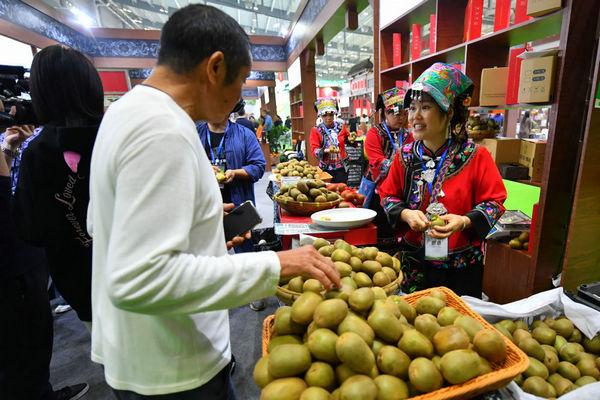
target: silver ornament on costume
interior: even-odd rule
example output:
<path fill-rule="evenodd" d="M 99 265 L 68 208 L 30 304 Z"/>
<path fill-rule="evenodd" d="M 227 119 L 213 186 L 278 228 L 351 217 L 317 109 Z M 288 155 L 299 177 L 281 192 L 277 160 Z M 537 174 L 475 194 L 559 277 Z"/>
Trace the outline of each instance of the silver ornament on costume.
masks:
<path fill-rule="evenodd" d="M 427 207 L 426 212 L 430 215 L 435 215 L 439 216 L 447 214 L 447 210 L 443 204 L 438 202 L 433 202 Z"/>
<path fill-rule="evenodd" d="M 429 169 L 422 172 L 422 179 L 429 183 L 432 183 L 435 177 L 435 172 L 433 169 Z"/>
<path fill-rule="evenodd" d="M 428 162 L 427 160 L 426 167 L 430 169 L 436 168 L 434 167 L 436 166 L 434 160 L 430 159 Z"/>

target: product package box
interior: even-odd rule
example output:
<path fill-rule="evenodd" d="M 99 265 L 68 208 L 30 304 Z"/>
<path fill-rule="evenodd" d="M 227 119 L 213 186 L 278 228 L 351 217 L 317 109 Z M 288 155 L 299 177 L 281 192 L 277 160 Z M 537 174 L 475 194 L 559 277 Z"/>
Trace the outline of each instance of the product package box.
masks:
<path fill-rule="evenodd" d="M 562 0 L 528 0 L 527 7 L 527 15 L 534 17 L 540 16 L 559 10 L 562 6 Z"/>
<path fill-rule="evenodd" d="M 522 53 L 519 57 L 523 58 L 520 70 L 519 92 L 518 99 L 519 103 L 542 103 L 549 102 L 552 97 L 554 86 L 554 78 L 557 50 L 543 52 L 528 52 Z"/>
<path fill-rule="evenodd" d="M 520 164 L 516 163 L 503 163 L 498 166 L 500 171 L 500 173 L 503 179 L 514 180 L 527 180 L 529 175 L 528 174 L 528 168 Z"/>
<path fill-rule="evenodd" d="M 508 163 L 515 163 L 519 162 L 521 146 L 521 139 L 511 138 L 496 138 L 494 139 L 484 139 L 479 142 L 479 144 L 487 149 L 491 154 L 497 165 Z"/>
<path fill-rule="evenodd" d="M 481 74 L 479 106 L 495 106 L 505 104 L 508 78 L 508 67 L 496 67 L 494 68 L 483 68 Z"/>
<path fill-rule="evenodd" d="M 522 139 L 521 144 L 519 158 L 518 162 L 523 165 L 529 168 L 529 175 L 532 181 L 540 182 L 543 174 L 544 163 L 546 144 L 546 140 L 526 139 Z"/>

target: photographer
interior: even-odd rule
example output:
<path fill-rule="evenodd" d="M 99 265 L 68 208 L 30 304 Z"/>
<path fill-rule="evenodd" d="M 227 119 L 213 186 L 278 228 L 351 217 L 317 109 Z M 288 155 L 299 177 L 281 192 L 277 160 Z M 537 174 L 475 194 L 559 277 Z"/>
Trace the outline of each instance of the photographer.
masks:
<path fill-rule="evenodd" d="M 0 139 L 3 155 L 0 155 L 0 306 L 3 311 L 3 323 L 0 329 L 0 399 L 29 400 L 34 399 L 62 400 L 81 398 L 90 387 L 86 384 L 70 385 L 54 392 L 49 381 L 49 369 L 53 343 L 53 325 L 47 289 L 48 281 L 48 270 L 43 249 L 29 245 L 16 237 L 15 227 L 10 212 L 11 194 L 14 190 L 18 177 L 18 168 L 20 161 L 19 148 L 24 149 L 29 141 L 33 140 L 39 131 L 34 132 L 31 126 L 16 126 L 7 129 Z M 9 165 L 13 165 L 12 172 Z"/>

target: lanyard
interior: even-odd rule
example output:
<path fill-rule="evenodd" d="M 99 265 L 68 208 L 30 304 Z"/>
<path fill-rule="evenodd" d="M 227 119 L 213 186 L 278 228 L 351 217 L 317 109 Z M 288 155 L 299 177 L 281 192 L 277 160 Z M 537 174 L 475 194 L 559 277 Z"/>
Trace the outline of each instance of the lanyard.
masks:
<path fill-rule="evenodd" d="M 331 134 L 329 129 L 324 125 L 326 124 L 322 124 L 322 127 L 326 133 L 332 145 L 333 144 L 336 148 L 339 144 L 339 141 L 337 135 L 333 135 Z M 335 127 L 335 122 L 334 124 L 334 128 L 331 129 L 334 129 Z"/>
<path fill-rule="evenodd" d="M 382 124 L 385 130 L 394 149 L 394 152 L 398 152 L 398 148 L 396 144 L 396 141 L 394 141 L 389 129 L 386 123 L 385 122 Z M 401 148 L 403 144 L 403 134 L 402 129 L 398 132 L 398 136 L 399 146 Z"/>
<path fill-rule="evenodd" d="M 211 160 L 212 165 L 215 165 L 215 161 L 216 161 L 211 141 L 211 135 L 207 124 L 207 137 L 208 147 L 210 152 Z M 225 139 L 226 136 L 230 126 L 230 125 L 229 121 L 228 124 L 224 134 L 217 149 L 216 157 L 221 157 L 222 150 L 224 145 Z"/>
<path fill-rule="evenodd" d="M 434 182 L 437 183 L 438 175 L 443 164 L 446 158 L 452 142 L 450 139 L 447 146 L 440 159 L 436 168 L 434 176 L 432 181 L 428 183 L 428 187 L 430 195 L 433 196 L 433 186 Z M 421 141 L 421 145 L 419 148 L 419 156 L 422 162 L 423 160 L 423 149 L 424 145 Z M 425 163 L 423 163 L 423 167 L 422 168 L 424 172 L 427 168 Z M 435 154 L 434 156 L 433 158 L 435 158 Z"/>

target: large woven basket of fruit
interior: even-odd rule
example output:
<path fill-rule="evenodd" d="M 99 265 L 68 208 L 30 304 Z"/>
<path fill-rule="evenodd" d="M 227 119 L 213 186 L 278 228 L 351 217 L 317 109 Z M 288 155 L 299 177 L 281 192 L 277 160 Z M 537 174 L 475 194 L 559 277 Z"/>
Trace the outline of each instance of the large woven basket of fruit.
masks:
<path fill-rule="evenodd" d="M 469 118 L 467 122 L 467 132 L 470 139 L 477 140 L 481 140 L 487 138 L 494 138 L 497 132 L 500 128 L 496 122 L 492 119 L 484 119 L 477 115 Z"/>
<path fill-rule="evenodd" d="M 325 182 L 318 180 L 301 180 L 296 183 L 282 186 L 279 191 L 273 198 L 280 206 L 291 214 L 307 216 L 319 211 L 334 208 L 342 201 L 342 197 L 338 194 L 327 189 Z"/>
<path fill-rule="evenodd" d="M 261 399 L 283 398 L 276 395 L 284 392 L 289 399 L 315 398 L 332 399 L 407 399 L 422 400 L 467 399 L 505 385 L 528 368 L 528 359 L 523 351 L 471 309 L 452 291 L 444 287 L 430 289 L 403 296 L 385 296 L 371 288 L 363 287 L 350 292 L 348 296 L 325 296 L 312 292 L 305 292 L 290 306 L 280 308 L 263 322 L 263 355 L 256 364 L 253 373 L 254 382 L 261 388 Z"/>
<path fill-rule="evenodd" d="M 349 244 L 343 240 L 339 239 L 333 244 L 325 239 L 319 238 L 312 244 L 320 253 L 333 261 L 342 278 L 342 286 L 338 291 L 330 292 L 332 294 L 341 293 L 342 296 L 361 287 L 372 287 L 374 291 L 389 295 L 397 292 L 403 279 L 400 260 L 380 251 L 375 247 L 358 248 Z M 290 304 L 306 291 L 311 291 L 325 294 L 324 289 L 318 281 L 314 279 L 305 280 L 301 277 L 295 277 L 287 281 L 282 281 L 277 288 L 276 296 L 285 304 Z"/>

